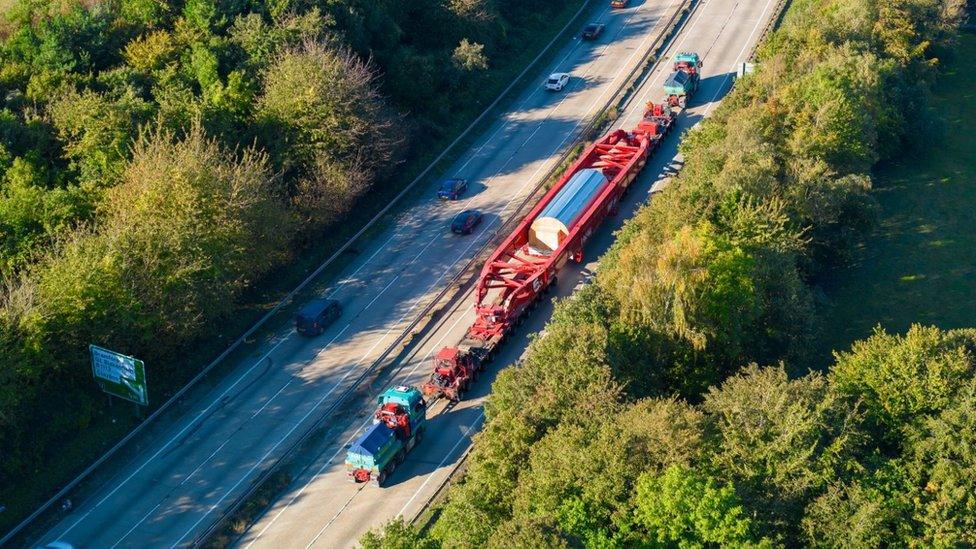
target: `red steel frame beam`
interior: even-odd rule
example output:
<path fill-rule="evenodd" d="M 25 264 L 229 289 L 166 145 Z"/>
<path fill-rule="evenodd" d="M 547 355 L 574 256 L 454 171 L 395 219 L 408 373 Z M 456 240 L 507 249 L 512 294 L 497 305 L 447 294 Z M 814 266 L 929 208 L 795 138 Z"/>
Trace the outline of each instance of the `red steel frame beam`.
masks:
<path fill-rule="evenodd" d="M 649 149 L 650 139 L 641 132 L 629 133 L 619 129 L 609 133 L 589 147 L 584 153 L 560 178 L 506 240 L 494 251 L 483 268 L 476 293 L 478 319 L 468 332 L 470 336 L 484 340 L 500 334 L 507 326 L 550 280 L 546 279 L 546 274 L 554 275 L 553 265 L 570 250 L 581 258 L 582 242 L 602 220 L 601 209 L 615 200 L 645 163 Z M 610 182 L 588 206 L 586 210 L 574 223 L 569 234 L 549 256 L 517 257 L 516 252 L 527 244 L 529 230 L 533 222 L 575 173 L 587 168 L 599 168 Z M 483 304 L 489 290 L 501 288 L 502 292 L 499 305 Z M 583 232 L 584 227 L 592 229 Z"/>

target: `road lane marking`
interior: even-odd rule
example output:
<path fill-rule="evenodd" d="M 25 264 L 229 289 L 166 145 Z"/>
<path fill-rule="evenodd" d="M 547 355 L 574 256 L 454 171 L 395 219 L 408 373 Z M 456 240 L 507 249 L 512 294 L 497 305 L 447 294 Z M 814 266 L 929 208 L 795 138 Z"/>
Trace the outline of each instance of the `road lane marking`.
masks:
<path fill-rule="evenodd" d="M 177 487 L 184 485 L 192 476 L 198 472 L 232 440 L 234 435 L 240 432 L 248 422 L 252 420 L 264 410 L 279 395 L 294 381 L 295 377 L 291 377 L 286 383 L 257 410 L 246 420 L 239 425 L 230 435 L 226 436 L 223 442 L 204 460 L 190 473 L 184 477 Z M 171 496 L 175 488 L 167 493 L 154 508 L 147 513 L 120 538 L 113 544 L 113 548 L 118 545 L 141 524 L 159 508 L 166 499 Z M 349 323 L 325 346 L 327 347 L 349 327 Z"/>
<path fill-rule="evenodd" d="M 244 379 L 249 376 L 254 369 L 258 366 L 295 333 L 293 328 L 288 333 L 277 342 L 268 352 L 237 379 L 231 386 L 215 399 L 201 412 L 196 416 L 170 440 L 141 465 L 131 474 L 127 477 L 105 496 L 93 507 L 67 529 L 58 537 L 62 537 L 70 532 L 89 516 L 108 499 L 114 495 L 123 485 L 127 483 L 138 474 L 153 461 L 174 441 L 182 436 L 185 431 L 195 423 L 198 419 L 206 414 L 215 403 L 219 402 L 225 396 Z M 361 265 L 350 275 L 346 277 L 331 291 L 326 294 L 330 296 L 335 294 L 343 285 L 353 281 L 352 278 L 375 258 L 377 254 L 385 249 L 385 245 L 398 236 L 395 232 L 388 240 L 371 255 L 369 259 Z M 580 119 L 569 133 L 568 133 L 554 150 L 558 151 L 569 137 L 579 126 L 583 122 Z M 544 119 L 538 122 L 537 128 L 530 137 L 524 141 L 519 150 L 536 134 L 544 123 L 548 120 L 551 115 Z M 629 64 L 640 49 L 643 49 L 645 43 L 651 37 L 650 32 L 641 43 L 641 48 L 635 50 L 628 60 L 627 64 Z M 530 181 L 536 177 L 539 171 L 551 161 L 551 159 L 545 162 L 536 172 L 534 175 L 523 184 L 519 191 L 520 193 Z M 586 112 L 592 111 L 593 106 L 606 95 L 609 88 L 603 91 L 597 100 L 591 103 Z M 508 164 L 514 156 L 514 153 L 506 162 L 500 170 L 493 176 L 488 178 L 487 181 L 492 180 L 508 166 Z M 564 94 L 558 103 L 550 110 L 555 111 L 561 106 L 570 95 Z M 579 44 L 575 44 L 569 51 L 560 62 L 560 64 L 566 60 L 571 54 L 579 48 Z M 640 10 L 640 7 L 631 14 L 618 32 L 618 36 L 630 21 L 635 13 Z M 626 65 L 619 70 L 611 81 L 611 86 L 619 78 L 624 69 L 625 71 Z M 521 103 L 523 107 L 535 94 L 539 92 L 538 88 Z M 455 267 L 457 262 L 456 260 L 453 264 L 447 266 L 445 272 Z M 508 203 L 503 211 L 508 208 L 517 196 L 516 194 Z M 494 133 L 495 135 L 507 126 L 502 124 Z M 659 18 L 655 24 L 654 29 L 662 22 L 663 18 Z M 482 148 L 493 141 L 491 138 L 482 145 Z M 609 48 L 610 42 L 603 47 L 604 52 Z M 667 5 L 669 9 L 673 4 L 674 0 Z M 335 388 L 334 386 L 327 395 L 331 393 Z M 470 244 L 465 250 L 465 252 L 470 248 Z M 377 296 L 370 305 L 379 297 Z M 322 348 L 319 353 L 326 349 Z M 415 304 L 411 311 L 417 305 Z M 274 446 L 276 447 L 281 441 Z M 607 9 L 602 13 L 606 13 Z M 489 228 L 486 225 L 485 229 Z M 471 158 L 467 161 L 470 162 Z"/>
<path fill-rule="evenodd" d="M 243 482 L 251 475 L 255 469 L 263 464 L 264 460 L 300 426 L 301 426 L 310 415 L 315 412 L 324 400 L 329 397 L 356 368 L 349 367 L 346 372 L 334 386 L 320 398 L 315 403 L 303 417 L 277 442 L 249 469 L 247 473 L 229 489 L 183 534 L 171 547 L 176 547 L 194 529 L 229 495 Z M 393 331 L 392 327 L 367 351 L 367 355 Z"/>
<path fill-rule="evenodd" d="M 655 36 L 653 31 L 664 21 L 663 17 L 657 19 L 656 23 L 651 32 L 647 34 L 641 42 L 640 47 L 635 49 L 627 61 L 617 72 L 607 88 L 594 100 L 586 110 L 586 112 L 592 111 L 594 106 L 600 101 L 601 101 L 608 91 L 613 88 L 613 85 L 624 71 L 628 68 L 636 55 L 645 49 L 647 40 Z M 533 175 L 527 178 L 516 194 L 511 198 L 502 211 L 503 214 L 519 196 L 526 186 L 537 178 L 540 171 L 551 163 L 553 159 L 549 158 L 539 167 Z M 298 497 L 297 494 L 290 503 L 282 509 L 262 531 L 249 543 L 248 547 L 254 544 L 281 515 L 294 501 Z M 310 478 L 309 482 L 304 485 L 299 492 L 300 495 L 316 477 L 320 474 L 322 470 L 332 462 L 344 448 L 344 444 L 329 460 L 324 463 L 322 468 L 316 474 L 316 475 Z M 559 150 L 570 136 L 574 135 L 573 134 L 582 122 L 582 120 L 578 120 L 572 129 L 564 135 L 563 139 L 554 150 Z M 496 175 L 490 177 L 485 180 L 485 185 L 501 173 L 504 172 L 508 165 L 514 157 L 514 152 L 496 173 Z M 542 121 L 538 124 L 536 129 L 523 143 L 515 152 L 518 152 L 524 144 L 528 143 L 540 129 L 547 118 Z M 501 219 L 501 217 L 490 220 L 490 224 L 485 226 L 481 233 L 486 234 L 488 227 Z M 675 0 L 671 0 L 663 14 L 668 13 L 673 5 Z M 555 108 L 564 101 L 569 96 L 565 94 Z M 411 375 L 415 369 L 423 362 L 414 365 L 414 369 L 410 371 Z M 453 268 L 457 262 L 455 262 L 448 266 L 448 269 Z M 370 417 L 360 428 L 360 429 L 368 423 L 371 419 Z M 618 33 L 623 31 L 623 25 Z M 639 8 L 633 12 L 636 13 L 641 8 Z M 359 429 L 355 432 L 358 434 Z M 628 17 L 628 22 L 631 20 Z M 466 253 L 467 249 L 462 254 Z M 631 19 L 633 15 L 631 14 Z M 455 323 L 456 326 L 457 321 Z"/>
<path fill-rule="evenodd" d="M 305 491 L 339 455 L 354 440 L 359 436 L 361 430 L 371 423 L 373 417 L 367 414 L 367 419 L 354 430 L 353 434 L 343 443 L 339 445 L 338 449 L 333 455 L 323 462 L 322 466 L 313 474 L 271 520 L 245 547 L 249 548 L 255 544 L 280 517 Z M 465 316 L 457 314 L 457 318 L 447 331 L 439 338 L 431 349 L 427 351 L 423 359 L 417 362 L 405 376 L 395 376 L 409 379 L 421 365 L 426 365 L 434 350 L 438 348 Z M 372 410 L 368 407 L 367 412 Z"/>
<path fill-rule="evenodd" d="M 484 416 L 484 404 L 482 404 L 479 414 L 437 466 L 435 471 L 441 469 L 462 442 L 469 439 L 469 435 L 478 423 L 481 422 Z M 415 492 L 411 498 L 407 501 L 394 518 L 402 516 L 405 511 L 413 502 L 434 476 L 432 471 L 427 477 L 419 488 Z"/>
<path fill-rule="evenodd" d="M 471 431 L 483 417 L 484 412 L 482 407 L 482 411 L 472 424 L 458 440 L 452 448 L 436 467 L 440 469 L 444 464 L 453 454 L 459 445 L 467 439 Z M 769 6 L 772 2 L 772 0 L 768 0 L 760 18 L 747 39 L 745 44 L 735 59 L 739 59 L 749 45 L 755 32 L 760 24 L 764 21 L 765 16 Z M 420 494 L 433 477 L 433 473 L 427 475 L 427 478 L 422 485 L 417 489 L 413 495 L 395 516 L 402 516 L 406 510 Z M 324 531 L 332 524 L 333 524 L 338 517 L 344 510 L 348 506 L 349 502 L 347 502 L 336 514 L 316 535 L 313 539 L 306 547 L 311 547 L 321 536 Z M 302 491 L 323 471 L 325 467 L 331 463 L 331 461 L 335 459 L 339 452 L 336 452 L 322 467 L 302 489 Z M 728 74 L 725 80 L 709 102 L 709 109 L 713 106 L 716 99 L 722 92 L 729 77 Z M 463 318 L 460 314 L 451 329 Z M 414 366 L 410 373 L 411 374 L 423 361 Z M 282 514 L 287 507 L 287 506 L 279 512 L 278 517 Z M 259 535 L 263 534 L 271 524 L 269 524 Z M 446 335 L 450 333 L 450 329 L 445 335 L 441 337 L 442 341 Z M 432 348 L 431 351 L 428 351 L 427 356 L 429 357 L 433 350 Z M 253 541 L 247 546 L 250 547 L 255 542 Z M 297 496 L 288 504 L 293 503 Z M 735 6 L 733 6 L 732 12 L 734 12 Z M 691 27 L 690 26 L 689 31 L 690 33 Z M 371 417 L 367 422 L 372 419 Z M 352 438 L 348 439 L 352 441 Z M 344 448 L 340 448 L 341 451 Z M 436 343 L 434 348 L 436 348 Z M 276 515 L 275 519 L 277 519 Z M 731 18 L 731 11 L 730 16 Z M 358 435 L 358 428 L 357 433 Z"/>
<path fill-rule="evenodd" d="M 736 69 L 746 50 L 751 44 L 753 36 L 758 29 L 760 24 L 763 23 L 766 17 L 766 13 L 773 0 L 768 0 L 760 17 L 757 21 L 745 43 L 733 62 L 732 69 Z M 724 88 L 731 76 L 732 72 L 727 73 L 720 87 L 713 96 L 703 115 L 703 119 L 716 104 L 715 101 L 719 94 Z"/>

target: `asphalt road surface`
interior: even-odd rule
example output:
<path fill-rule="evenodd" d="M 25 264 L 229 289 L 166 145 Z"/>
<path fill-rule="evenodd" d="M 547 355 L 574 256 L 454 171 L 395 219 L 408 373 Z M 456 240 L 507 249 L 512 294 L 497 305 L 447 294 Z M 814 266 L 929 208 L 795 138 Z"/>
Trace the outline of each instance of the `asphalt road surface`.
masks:
<path fill-rule="evenodd" d="M 595 42 L 570 41 L 513 103 L 510 111 L 492 122 L 481 137 L 446 176 L 465 177 L 472 183 L 463 200 L 443 204 L 433 199 L 433 188 L 369 243 L 364 244 L 326 295 L 340 300 L 346 312 L 324 335 L 308 339 L 285 327 L 258 352 L 240 364 L 217 387 L 191 407 L 187 415 L 168 423 L 136 457 L 116 470 L 112 479 L 76 507 L 40 541 L 64 540 L 81 548 L 189 546 L 276 456 L 302 435 L 385 349 L 445 285 L 533 187 L 654 42 L 680 4 L 680 0 L 644 0 L 624 10 L 597 9 L 592 20 L 606 22 L 605 33 Z M 299 481 L 287 512 L 277 521 L 278 507 L 248 535 L 248 540 L 294 546 L 315 540 L 324 546 L 353 544 L 361 531 L 399 513 L 404 502 L 406 513 L 422 502 L 424 491 L 436 485 L 436 475 L 467 442 L 467 435 L 479 425 L 478 399 L 432 419 L 429 439 L 411 456 L 410 465 L 392 479 L 392 488 L 384 492 L 364 491 L 350 500 L 352 485 L 332 486 L 332 450 L 321 455 L 330 461 L 312 485 Z M 404 372 L 409 382 L 421 379 L 423 353 L 461 333 L 470 312 L 470 302 L 449 315 Z M 486 218 L 473 236 L 452 235 L 447 228 L 453 215 L 468 207 L 483 210 Z M 572 73 L 570 84 L 559 94 L 541 89 L 546 75 L 556 71 Z M 747 24 L 745 8 L 733 15 L 732 34 Z M 706 81 L 705 94 L 718 87 Z M 479 385 L 480 397 L 489 384 Z M 346 430 L 353 435 L 359 422 Z"/>
<path fill-rule="evenodd" d="M 410 521 L 436 492 L 470 444 L 470 437 L 481 428 L 483 403 L 499 367 L 516 361 L 525 349 L 527 334 L 542 330 L 553 308 L 549 304 L 539 307 L 514 338 L 509 340 L 488 372 L 462 402 L 448 407 L 440 400 L 430 409 L 427 436 L 407 457 L 381 490 L 371 485 L 353 485 L 346 480 L 343 463 L 346 446 L 370 424 L 375 405 L 363 404 L 356 419 L 349 422 L 341 436 L 330 443 L 277 501 L 261 517 L 237 542 L 242 547 L 345 547 L 354 545 L 364 532 L 400 515 Z M 706 0 L 699 5 L 670 45 L 667 60 L 679 51 L 695 51 L 704 57 L 703 77 L 700 90 L 678 122 L 678 134 L 692 127 L 712 110 L 731 87 L 737 64 L 745 61 L 777 6 L 776 0 Z M 444 314 L 404 360 L 399 371 L 384 384 L 421 384 L 429 372 L 429 357 L 443 346 L 458 342 L 473 319 L 473 296 L 469 294 Z M 586 257 L 597 258 L 612 242 L 612 232 L 661 186 L 678 161 L 678 136 L 673 134 L 651 159 L 632 191 L 623 200 L 619 217 L 609 220 L 586 246 Z M 661 86 L 671 63 L 664 63 L 651 73 L 616 126 L 630 129 L 636 125 L 646 102 L 662 98 Z M 583 265 L 569 263 L 560 275 L 556 296 L 566 296 L 587 280 L 597 265 L 591 262 Z M 627 16 L 627 12 L 648 9 L 647 4 L 638 4 L 614 17 Z"/>

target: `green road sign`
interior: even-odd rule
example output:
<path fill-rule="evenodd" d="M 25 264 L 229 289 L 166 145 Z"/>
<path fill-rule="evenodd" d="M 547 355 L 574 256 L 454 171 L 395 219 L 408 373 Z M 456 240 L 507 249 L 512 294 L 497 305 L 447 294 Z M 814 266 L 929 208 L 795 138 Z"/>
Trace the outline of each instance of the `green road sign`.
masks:
<path fill-rule="evenodd" d="M 97 383 L 107 393 L 136 403 L 144 406 L 148 405 L 148 395 L 144 363 L 138 359 L 117 353 L 94 345 L 90 345 L 93 374 Z"/>

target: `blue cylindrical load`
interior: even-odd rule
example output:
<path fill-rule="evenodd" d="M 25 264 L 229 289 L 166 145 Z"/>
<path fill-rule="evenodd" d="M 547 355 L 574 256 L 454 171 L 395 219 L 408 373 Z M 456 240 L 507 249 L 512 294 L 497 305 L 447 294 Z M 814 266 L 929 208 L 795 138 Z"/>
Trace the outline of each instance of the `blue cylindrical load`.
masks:
<path fill-rule="evenodd" d="M 688 74 L 682 71 L 675 71 L 667 78 L 664 84 L 665 93 L 672 95 L 686 95 L 690 90 L 692 85 L 691 80 Z"/>
<path fill-rule="evenodd" d="M 383 423 L 372 424 L 364 434 L 349 447 L 347 454 L 346 463 L 354 467 L 377 471 L 383 469 L 386 465 L 396 454 L 402 445 L 396 435 L 395 431 Z"/>
<path fill-rule="evenodd" d="M 569 233 L 572 226 L 609 182 L 600 170 L 591 168 L 581 170 L 573 175 L 535 219 L 530 228 L 529 245 L 535 253 L 546 254 L 556 250 L 561 242 Z"/>

